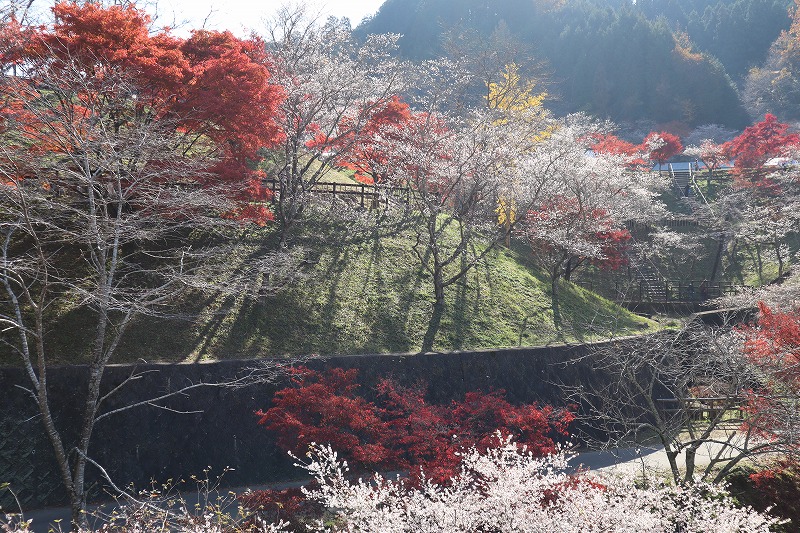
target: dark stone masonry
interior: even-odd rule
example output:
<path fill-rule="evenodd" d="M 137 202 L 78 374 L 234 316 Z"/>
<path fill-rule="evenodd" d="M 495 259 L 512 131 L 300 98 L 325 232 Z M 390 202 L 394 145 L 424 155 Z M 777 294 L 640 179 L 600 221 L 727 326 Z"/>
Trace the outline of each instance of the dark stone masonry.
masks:
<path fill-rule="evenodd" d="M 105 468 L 116 485 L 146 488 L 152 481 L 185 480 L 194 474 L 200 477 L 209 466 L 212 478 L 230 467 L 223 479 L 228 487 L 288 480 L 302 475 L 285 453 L 277 449 L 269 432 L 256 424 L 255 410 L 268 408 L 274 392 L 286 383 L 253 384 L 238 388 L 201 387 L 159 403 L 162 407 L 143 405 L 111 416 L 96 423 L 89 455 Z M 510 402 L 537 402 L 564 406 L 557 382 L 584 383 L 603 377 L 591 369 L 591 346 L 584 345 L 455 352 L 439 354 L 342 356 L 311 360 L 305 365 L 318 369 L 334 367 L 357 368 L 365 396 L 378 379 L 389 376 L 406 385 L 422 380 L 428 383 L 428 396 L 431 402 L 443 403 L 462 398 L 467 391 L 505 389 Z M 0 483 L 8 481 L 25 509 L 66 503 L 59 474 L 34 403 L 22 388 L 28 385 L 25 373 L 19 368 L 0 368 Z M 269 365 L 268 361 L 229 360 L 210 363 L 137 365 L 137 372 L 147 371 L 141 379 L 129 383 L 102 405 L 101 413 L 152 398 L 194 382 L 220 383 L 246 374 L 259 365 Z M 83 366 L 54 367 L 47 373 L 53 409 L 60 428 L 77 427 L 77 410 L 89 371 Z M 125 365 L 110 366 L 104 375 L 103 390 L 110 391 L 131 375 L 133 367 Z M 98 470 L 88 466 L 87 474 L 94 498 L 106 497 Z M 0 491 L 0 505 L 4 510 L 17 508 L 9 491 Z"/>

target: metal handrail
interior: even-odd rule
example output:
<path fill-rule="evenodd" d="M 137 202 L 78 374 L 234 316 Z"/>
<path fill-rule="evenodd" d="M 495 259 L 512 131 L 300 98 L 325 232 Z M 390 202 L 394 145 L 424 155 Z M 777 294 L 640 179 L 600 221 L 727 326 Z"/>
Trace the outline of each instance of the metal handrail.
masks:
<path fill-rule="evenodd" d="M 714 211 L 702 191 L 699 187 L 697 183 L 693 169 L 690 166 L 690 179 L 694 189 L 695 189 L 703 201 L 705 205 L 713 215 L 715 215 Z"/>

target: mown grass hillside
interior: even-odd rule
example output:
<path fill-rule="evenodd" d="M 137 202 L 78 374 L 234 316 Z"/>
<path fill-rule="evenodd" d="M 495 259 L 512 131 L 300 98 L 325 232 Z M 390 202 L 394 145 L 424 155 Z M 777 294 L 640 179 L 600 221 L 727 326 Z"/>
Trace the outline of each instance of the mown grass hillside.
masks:
<path fill-rule="evenodd" d="M 412 249 L 414 241 L 408 228 L 395 221 L 370 219 L 357 224 L 337 218 L 324 218 L 307 223 L 292 244 L 303 249 L 302 276 L 279 291 L 269 290 L 269 284 L 256 276 L 252 284 L 268 288 L 257 300 L 243 293 L 188 298 L 177 310 L 189 318 L 140 318 L 126 335 L 116 362 L 141 360 L 185 362 L 213 359 L 324 354 L 346 354 L 418 351 L 429 328 L 433 307 L 433 287 Z M 562 323 L 559 329 L 553 323 L 548 278 L 526 260 L 524 253 L 500 248 L 447 292 L 447 307 L 435 335 L 434 349 L 439 351 L 580 341 L 600 337 L 638 333 L 653 328 L 654 324 L 576 286 L 565 283 L 561 291 Z M 88 349 L 88 317 L 68 313 L 60 317 L 48 340 L 61 362 L 80 362 Z M 240 257 L 229 258 L 232 269 L 247 256 L 271 249 L 273 232 L 269 229 L 249 230 L 241 237 Z M 6 353 L 2 360 L 13 362 Z"/>

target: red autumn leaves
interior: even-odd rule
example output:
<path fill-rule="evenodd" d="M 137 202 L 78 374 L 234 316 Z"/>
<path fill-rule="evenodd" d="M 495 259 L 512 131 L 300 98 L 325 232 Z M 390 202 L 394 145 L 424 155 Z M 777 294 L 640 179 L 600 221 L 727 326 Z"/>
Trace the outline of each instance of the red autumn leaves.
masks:
<path fill-rule="evenodd" d="M 208 182 L 241 183 L 239 192 L 233 193 L 243 205 L 237 216 L 261 223 L 271 216 L 266 209 L 251 210 L 251 201 L 267 199 L 267 193 L 253 184 L 262 177 L 253 170 L 260 157 L 258 151 L 275 143 L 281 134 L 274 120 L 283 90 L 270 82 L 270 62 L 263 43 L 257 39 L 238 39 L 229 32 L 196 31 L 188 38 L 182 39 L 165 32 L 150 34 L 150 18 L 133 5 L 104 7 L 91 3 L 82 4 L 62 2 L 52 8 L 55 21 L 52 27 L 22 27 L 14 21 L 4 26 L 0 41 L 0 61 L 19 68 L 21 76 L 6 86 L 2 106 L 3 117 L 19 118 L 19 109 L 36 109 L 25 118 L 32 138 L 41 138 L 35 130 L 46 129 L 69 114 L 47 116 L 33 99 L 42 97 L 41 88 L 52 79 L 85 80 L 75 99 L 61 104 L 73 104 L 77 121 L 81 118 L 81 106 L 102 97 L 124 101 L 128 121 L 162 121 L 184 138 L 184 156 L 211 152 L 213 164 L 197 179 L 205 186 Z M 136 94 L 109 95 L 106 80 L 112 72 L 125 77 Z M 28 83 L 29 90 L 20 90 L 21 83 Z M 130 126 L 120 120 L 120 127 Z"/>
<path fill-rule="evenodd" d="M 517 442 L 542 455 L 555 451 L 554 436 L 565 434 L 573 415 L 567 410 L 533 404 L 513 405 L 505 399 L 502 392 L 468 392 L 463 400 L 444 405 L 432 404 L 425 400 L 425 386 L 403 387 L 388 379 L 380 380 L 374 391 L 361 391 L 357 381 L 357 370 L 331 369 L 323 373 L 300 367 L 293 372 L 290 386 L 277 392 L 270 409 L 257 412 L 260 424 L 277 433 L 277 445 L 301 456 L 312 442 L 329 444 L 358 470 L 406 470 L 417 476 L 424 470 L 426 478 L 438 481 L 447 480 L 459 470 L 461 452 L 474 446 L 483 451 L 496 441 L 496 432 L 514 436 Z M 374 396 L 372 401 L 363 394 Z"/>

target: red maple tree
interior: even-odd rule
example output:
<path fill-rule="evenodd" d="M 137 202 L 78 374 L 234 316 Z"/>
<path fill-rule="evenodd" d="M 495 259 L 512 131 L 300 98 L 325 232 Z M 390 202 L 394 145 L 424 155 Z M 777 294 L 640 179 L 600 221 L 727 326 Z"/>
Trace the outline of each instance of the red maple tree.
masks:
<path fill-rule="evenodd" d="M 626 248 L 631 236 L 630 232 L 611 217 L 607 209 L 600 207 L 591 208 L 585 198 L 583 202 L 573 197 L 557 197 L 539 208 L 528 212 L 525 225 L 526 235 L 536 253 L 546 256 L 547 267 L 554 278 L 563 277 L 569 281 L 572 271 L 588 261 L 599 267 L 613 270 L 627 264 Z"/>
<path fill-rule="evenodd" d="M 747 127 L 742 134 L 723 145 L 727 154 L 736 161 L 734 167 L 738 184 L 744 186 L 753 186 L 768 190 L 775 188 L 775 183 L 767 178 L 767 174 L 773 169 L 768 168 L 768 164 L 772 159 L 785 156 L 789 150 L 800 146 L 800 135 L 790 132 L 788 124 L 778 122 L 777 117 L 768 113 L 762 121 Z"/>
<path fill-rule="evenodd" d="M 800 309 L 784 312 L 775 312 L 763 303 L 759 303 L 759 317 L 756 325 L 746 326 L 740 329 L 745 338 L 743 351 L 748 360 L 756 367 L 760 379 L 746 395 L 746 410 L 748 414 L 745 424 L 763 436 L 769 442 L 793 449 L 797 447 L 798 435 L 795 421 L 797 400 L 800 395 Z"/>
<path fill-rule="evenodd" d="M 455 401 L 448 405 L 434 405 L 425 400 L 425 386 L 403 387 L 388 379 L 381 380 L 376 387 L 374 401 L 366 400 L 359 392 L 356 370 L 333 369 L 323 372 L 298 367 L 293 372 L 290 386 L 277 392 L 270 409 L 257 412 L 258 423 L 277 433 L 277 442 L 280 447 L 298 454 L 304 453 L 312 442 L 329 444 L 338 451 L 358 470 L 409 470 L 416 480 L 424 470 L 426 478 L 441 482 L 453 477 L 460 464 L 460 452 L 473 447 L 484 450 L 495 442 L 497 430 L 504 435 L 513 435 L 519 443 L 540 454 L 553 453 L 556 445 L 552 437 L 565 434 L 573 416 L 568 410 L 534 404 L 514 405 L 506 400 L 502 391 L 488 393 L 468 392 L 463 401 Z"/>
<path fill-rule="evenodd" d="M 318 135 L 331 146 L 348 145 L 348 150 L 339 150 L 340 155 L 336 161 L 337 165 L 354 171 L 356 180 L 370 184 L 377 183 L 410 186 L 415 189 L 435 190 L 447 187 L 437 177 L 437 165 L 449 158 L 444 143 L 436 142 L 447 136 L 447 126 L 441 117 L 423 112 L 414 112 L 399 96 L 393 96 L 382 106 L 372 111 L 364 126 L 356 133 L 352 125 L 355 121 L 347 117 L 342 120 L 339 128 L 345 134 L 332 140 Z"/>
<path fill-rule="evenodd" d="M 771 514 L 787 519 L 791 519 L 791 523 L 786 525 L 784 531 L 789 531 L 791 527 L 797 528 L 800 524 L 800 461 L 795 457 L 789 457 L 778 460 L 773 466 L 754 472 L 747 477 L 752 488 L 743 494 L 742 503 L 749 505 L 760 511 L 768 510 Z"/>
<path fill-rule="evenodd" d="M 150 33 L 151 18 L 133 4 L 105 6 L 94 3 L 58 2 L 52 9 L 54 20 L 52 27 L 24 27 L 11 21 L 0 33 L 0 61 L 19 66 L 26 75 L 9 81 L 4 90 L 3 115 L 8 116 L 23 107 L 36 105 L 25 98 L 37 98 L 43 80 L 64 79 L 79 72 L 86 84 L 75 103 L 76 114 L 92 99 L 109 95 L 92 94 L 109 72 L 123 73 L 136 93 L 112 95 L 123 105 L 133 109 L 133 113 L 121 113 L 117 127 L 125 128 L 125 121 L 168 121 L 182 138 L 183 155 L 203 154 L 215 163 L 198 175 L 198 181 L 237 184 L 235 195 L 242 207 L 229 215 L 262 223 L 269 218 L 268 210 L 253 203 L 267 199 L 268 191 L 257 186 L 260 176 L 252 170 L 259 158 L 258 149 L 273 145 L 280 137 L 274 119 L 283 90 L 270 82 L 270 64 L 263 42 L 255 38 L 241 40 L 228 32 L 196 31 L 187 39 L 175 37 L 167 32 Z M 41 128 L 51 127 L 52 120 L 39 114 L 38 121 Z M 28 84 L 31 90 L 20 89 L 22 84 Z M 36 129 L 36 121 L 32 119 L 30 127 Z"/>
<path fill-rule="evenodd" d="M 795 391 L 800 393 L 800 309 L 789 312 L 775 312 L 761 302 L 759 308 L 758 325 L 744 328 L 746 338 L 744 348 L 745 353 L 751 362 L 765 369 L 769 369 L 769 374 L 780 380 L 779 386 L 784 389 L 788 387 Z"/>
<path fill-rule="evenodd" d="M 292 370 L 290 386 L 276 392 L 271 409 L 256 412 L 259 424 L 276 433 L 278 446 L 299 455 L 305 453 L 311 443 L 328 443 L 347 461 L 351 469 L 358 473 L 380 470 L 404 470 L 410 473 L 410 486 L 417 486 L 423 478 L 445 484 L 459 471 L 462 452 L 474 447 L 483 452 L 497 443 L 497 432 L 504 436 L 513 436 L 519 446 L 527 446 L 533 453 L 544 455 L 557 451 L 554 437 L 565 434 L 574 417 L 569 410 L 534 404 L 514 405 L 505 399 L 503 391 L 467 393 L 463 400 L 444 405 L 431 404 L 425 398 L 426 387 L 421 383 L 406 388 L 389 379 L 381 379 L 370 394 L 375 400 L 364 399 L 357 382 L 358 370 L 335 368 L 320 372 L 301 367 Z M 238 499 L 248 512 L 275 520 L 282 519 L 301 528 L 304 520 L 321 518 L 322 510 L 318 503 L 305 499 L 300 489 L 254 491 Z"/>
<path fill-rule="evenodd" d="M 613 134 L 598 134 L 592 137 L 596 141 L 591 145 L 591 149 L 595 152 L 613 155 L 634 156 L 639 153 L 641 146 L 629 142 L 621 139 Z"/>
<path fill-rule="evenodd" d="M 594 152 L 620 156 L 624 156 L 629 159 L 629 166 L 636 167 L 641 167 L 653 162 L 663 164 L 676 155 L 682 152 L 683 148 L 679 137 L 666 132 L 653 132 L 648 134 L 639 145 L 623 140 L 612 134 L 597 134 L 593 136 L 595 142 L 590 146 Z"/>
<path fill-rule="evenodd" d="M 356 180 L 369 184 L 384 182 L 388 180 L 387 172 L 390 156 L 387 152 L 385 144 L 389 142 L 400 142 L 402 135 L 402 130 L 414 118 L 408 105 L 395 95 L 386 102 L 384 106 L 373 113 L 359 133 L 358 137 L 350 151 L 345 153 L 337 162 L 340 166 L 354 171 Z M 349 124 L 350 120 L 346 118 L 342 125 L 349 137 L 356 137 Z"/>
<path fill-rule="evenodd" d="M 665 132 L 651 132 L 645 138 L 641 146 L 649 154 L 650 160 L 662 165 L 670 159 L 683 151 L 683 147 L 678 136 Z"/>

